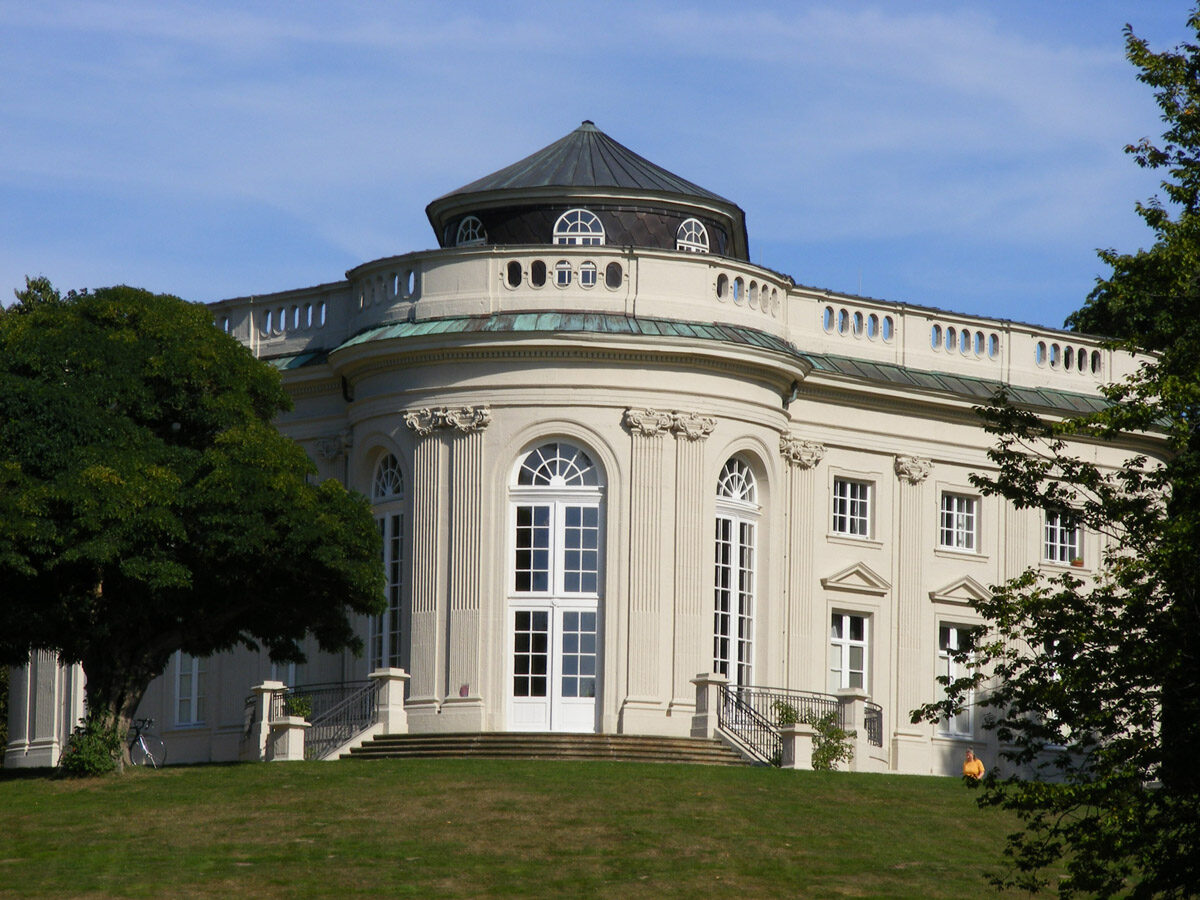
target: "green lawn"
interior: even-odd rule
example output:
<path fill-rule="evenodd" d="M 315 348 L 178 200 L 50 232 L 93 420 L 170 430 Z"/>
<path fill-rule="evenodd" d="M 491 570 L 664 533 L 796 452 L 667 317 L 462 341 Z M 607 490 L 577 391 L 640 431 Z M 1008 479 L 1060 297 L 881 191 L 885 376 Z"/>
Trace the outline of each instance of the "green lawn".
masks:
<path fill-rule="evenodd" d="M 875 897 L 966 898 L 994 895 L 981 874 L 994 866 L 1011 821 L 975 807 L 975 794 L 955 779 L 645 764 L 453 760 L 261 764 L 135 770 L 120 778 L 72 781 L 7 774 L 0 776 L 0 893 L 18 896 L 300 896 L 353 894 L 431 898 L 492 896 L 601 897 Z"/>

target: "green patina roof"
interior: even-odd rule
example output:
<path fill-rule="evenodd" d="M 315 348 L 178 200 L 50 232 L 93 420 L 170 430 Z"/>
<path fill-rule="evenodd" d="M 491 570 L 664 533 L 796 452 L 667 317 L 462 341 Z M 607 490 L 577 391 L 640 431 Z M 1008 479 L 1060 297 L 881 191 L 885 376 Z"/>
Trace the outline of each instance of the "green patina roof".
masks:
<path fill-rule="evenodd" d="M 1103 397 L 1049 389 L 1005 384 L 996 380 L 908 368 L 890 363 L 802 351 L 790 342 L 757 329 L 721 323 L 706 323 L 594 313 L 541 312 L 438 319 L 416 322 L 393 322 L 372 327 L 340 344 L 337 350 L 377 341 L 400 340 L 443 334 L 502 333 L 571 333 L 620 334 L 649 337 L 694 338 L 756 347 L 786 355 L 811 365 L 814 371 L 875 383 L 888 384 L 953 395 L 975 402 L 987 402 L 1002 386 L 1016 403 L 1071 413 L 1086 413 L 1101 410 L 1109 404 Z M 325 363 L 330 351 L 314 351 L 270 359 L 271 364 L 284 371 Z"/>

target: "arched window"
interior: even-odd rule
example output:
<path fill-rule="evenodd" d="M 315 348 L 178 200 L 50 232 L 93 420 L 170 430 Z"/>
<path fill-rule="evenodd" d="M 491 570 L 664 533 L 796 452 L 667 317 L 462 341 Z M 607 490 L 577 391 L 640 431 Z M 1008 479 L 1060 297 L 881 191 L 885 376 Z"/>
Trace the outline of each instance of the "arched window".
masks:
<path fill-rule="evenodd" d="M 531 450 L 517 464 L 510 487 L 512 542 L 509 594 L 511 649 L 510 729 L 517 730 L 560 731 L 595 731 L 597 721 L 596 699 L 601 681 L 600 618 L 604 576 L 603 531 L 604 475 L 585 450 L 564 441 L 550 441 Z"/>
<path fill-rule="evenodd" d="M 679 227 L 677 231 L 677 249 L 697 253 L 709 253 L 709 240 L 706 228 L 697 218 L 687 218 Z"/>
<path fill-rule="evenodd" d="M 368 644 L 370 669 L 403 666 L 402 649 L 405 627 L 403 611 L 404 511 L 404 481 L 402 471 L 395 456 L 387 454 L 377 464 L 372 483 L 371 495 L 377 523 L 383 542 L 382 561 L 385 573 L 385 593 L 387 604 L 384 612 L 372 618 Z"/>
<path fill-rule="evenodd" d="M 756 526 L 760 511 L 755 477 L 747 463 L 736 457 L 727 460 L 718 478 L 716 500 L 713 671 L 727 676 L 731 685 L 752 685 L 753 667 L 754 615 L 756 584 Z"/>
<path fill-rule="evenodd" d="M 480 245 L 486 243 L 487 233 L 480 219 L 474 216 L 467 216 L 459 224 L 456 237 L 456 246 L 467 246 Z"/>
<path fill-rule="evenodd" d="M 587 209 L 573 209 L 563 214 L 555 223 L 553 234 L 553 243 L 567 245 L 603 245 L 605 241 L 605 233 L 599 218 Z"/>

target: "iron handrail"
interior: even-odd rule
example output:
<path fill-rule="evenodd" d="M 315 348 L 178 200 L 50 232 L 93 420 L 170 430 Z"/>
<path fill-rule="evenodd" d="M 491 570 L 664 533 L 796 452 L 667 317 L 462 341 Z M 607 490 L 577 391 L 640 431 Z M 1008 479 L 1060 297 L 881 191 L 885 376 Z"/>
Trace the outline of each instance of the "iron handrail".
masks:
<path fill-rule="evenodd" d="M 782 737 L 772 721 L 757 711 L 743 695 L 746 689 L 735 686 L 721 685 L 720 690 L 718 712 L 718 724 L 721 730 L 741 744 L 753 757 L 766 764 L 778 766 L 782 763 Z"/>
<path fill-rule="evenodd" d="M 305 739 L 305 758 L 312 760 L 322 759 L 328 754 L 373 724 L 377 716 L 377 690 L 375 684 L 369 682 L 360 685 L 336 704 L 317 714 L 314 710 Z"/>

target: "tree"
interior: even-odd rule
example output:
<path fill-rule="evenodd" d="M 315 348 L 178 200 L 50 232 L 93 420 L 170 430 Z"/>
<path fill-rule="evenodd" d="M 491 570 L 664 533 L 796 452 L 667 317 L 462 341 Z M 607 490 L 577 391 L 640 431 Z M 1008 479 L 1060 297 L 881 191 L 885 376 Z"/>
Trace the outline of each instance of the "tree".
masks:
<path fill-rule="evenodd" d="M 311 633 L 323 650 L 360 647 L 350 616 L 378 611 L 384 600 L 379 539 L 367 502 L 334 481 L 311 483 L 316 470 L 299 446 L 276 431 L 271 419 L 291 406 L 274 369 L 214 327 L 208 310 L 178 299 L 123 286 L 61 296 L 45 278 L 28 280 L 16 304 L 0 312 L 0 663 L 21 664 L 32 649 L 49 649 L 84 668 L 89 719 L 123 736 L 147 687 L 177 650 L 200 657 L 239 646 L 266 648 L 275 661 L 302 660 L 301 642 Z"/>
<path fill-rule="evenodd" d="M 1001 879 L 1030 889 L 1045 885 L 1044 867 L 1062 858 L 1068 869 L 1058 893 L 1178 897 L 1200 895 L 1200 645 L 1200 432 L 1200 44 L 1186 42 L 1172 52 L 1155 53 L 1126 26 L 1127 54 L 1154 93 L 1167 127 L 1162 142 L 1141 141 L 1126 148 L 1142 166 L 1164 171 L 1165 204 L 1155 198 L 1137 209 L 1156 236 L 1151 248 L 1128 255 L 1105 249 L 1099 256 L 1112 270 L 1068 321 L 1068 327 L 1113 336 L 1112 345 L 1143 354 L 1138 374 L 1105 390 L 1111 406 L 1099 413 L 1053 422 L 1013 408 L 1002 395 L 984 411 L 986 428 L 997 436 L 995 476 L 973 478 L 982 491 L 1002 495 L 1018 506 L 1056 511 L 1105 536 L 1107 551 L 1095 580 L 1030 571 L 1002 586 L 977 607 L 992 623 L 959 658 L 977 668 L 948 687 L 948 699 L 918 711 L 926 720 L 945 714 L 965 700 L 968 687 L 991 683 L 986 727 L 994 728 L 1014 769 L 1002 777 L 990 775 L 980 802 L 1015 810 L 1025 827 L 1008 842 L 1012 868 Z M 1087 443 L 1118 441 L 1138 451 L 1119 470 L 1106 469 L 1089 460 Z M 1200 39 L 1199 10 L 1187 22 Z"/>

